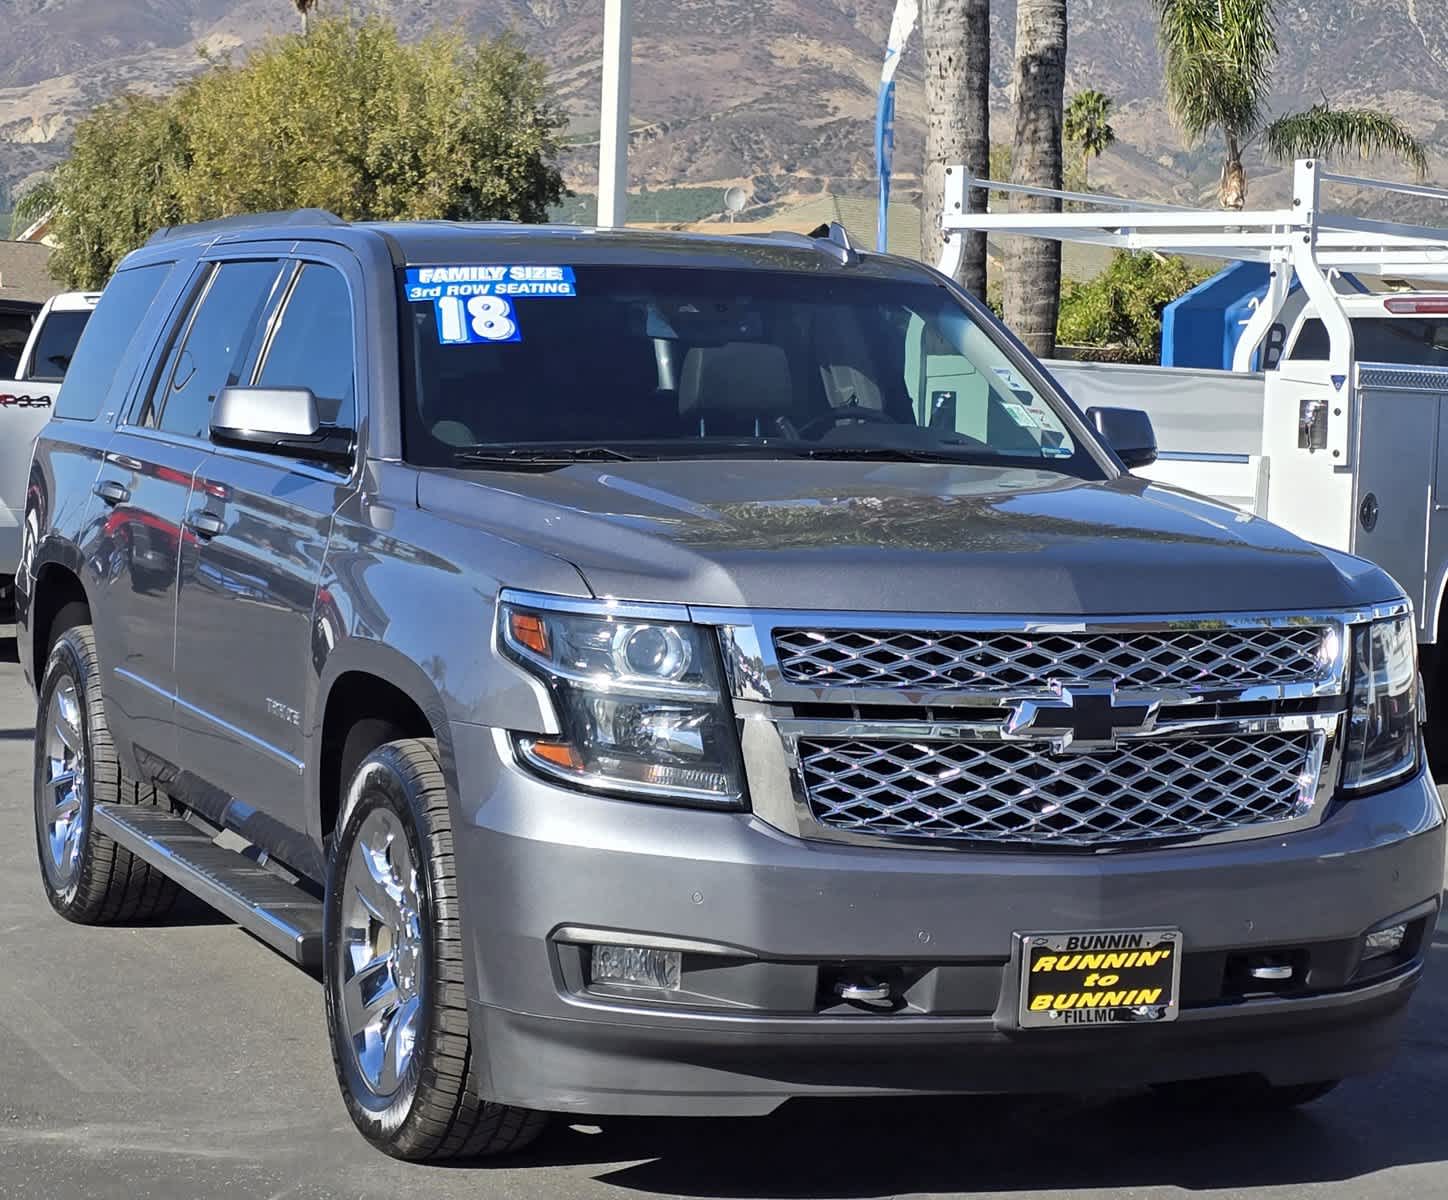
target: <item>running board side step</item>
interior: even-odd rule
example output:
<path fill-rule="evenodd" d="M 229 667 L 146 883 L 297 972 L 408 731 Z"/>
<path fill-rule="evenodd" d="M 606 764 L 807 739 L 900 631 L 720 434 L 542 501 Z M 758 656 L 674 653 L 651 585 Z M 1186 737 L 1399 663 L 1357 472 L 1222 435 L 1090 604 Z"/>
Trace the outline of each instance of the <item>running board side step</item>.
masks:
<path fill-rule="evenodd" d="M 93 806 L 94 829 L 132 852 L 279 952 L 310 970 L 320 967 L 323 912 L 321 901 L 237 852 L 216 845 L 211 836 L 175 813 L 144 806 L 98 803 Z"/>

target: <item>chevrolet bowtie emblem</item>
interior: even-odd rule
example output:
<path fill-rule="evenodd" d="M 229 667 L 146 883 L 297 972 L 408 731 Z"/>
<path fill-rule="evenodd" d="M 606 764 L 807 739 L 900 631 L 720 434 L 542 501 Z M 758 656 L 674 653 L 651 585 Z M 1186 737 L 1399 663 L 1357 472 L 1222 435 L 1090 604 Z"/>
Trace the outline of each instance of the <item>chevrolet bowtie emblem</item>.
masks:
<path fill-rule="evenodd" d="M 1011 740 L 1041 740 L 1051 742 L 1054 752 L 1084 752 L 1113 748 L 1122 733 L 1145 733 L 1154 727 L 1160 702 L 1123 702 L 1117 697 L 1114 687 L 1098 688 L 1053 685 L 1054 697 L 1021 701 L 1016 704 L 1004 727 L 1004 735 Z"/>

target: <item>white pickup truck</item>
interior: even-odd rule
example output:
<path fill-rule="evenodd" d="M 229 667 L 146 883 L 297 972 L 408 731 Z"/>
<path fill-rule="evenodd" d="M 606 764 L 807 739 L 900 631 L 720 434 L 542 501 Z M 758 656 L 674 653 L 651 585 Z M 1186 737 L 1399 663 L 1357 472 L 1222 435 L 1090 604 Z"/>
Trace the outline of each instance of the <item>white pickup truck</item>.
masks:
<path fill-rule="evenodd" d="M 82 331 L 99 298 L 98 293 L 63 293 L 46 302 L 40 310 L 19 353 L 13 377 L 0 376 L 0 618 L 13 607 L 15 570 L 20 556 L 25 505 L 31 455 L 37 434 L 50 418 L 56 396 Z"/>
<path fill-rule="evenodd" d="M 1448 190 L 1328 173 L 1313 159 L 1295 163 L 1292 203 L 1278 210 L 1232 212 L 1197 210 L 986 181 L 955 167 L 947 172 L 942 270 L 953 272 L 969 230 L 1268 264 L 1268 290 L 1241 331 L 1231 372 L 1072 363 L 1048 363 L 1059 384 L 1080 404 L 1145 409 L 1157 434 L 1159 460 L 1142 473 L 1224 502 L 1224 521 L 1258 514 L 1320 545 L 1370 559 L 1394 576 L 1415 605 L 1431 717 L 1444 722 L 1442 745 L 1448 745 L 1448 542 L 1448 293 L 1427 289 L 1448 286 L 1448 227 L 1416 226 L 1327 209 L 1322 194 L 1329 186 L 1354 188 L 1360 201 L 1407 196 L 1448 207 Z M 1069 201 L 1070 212 L 967 213 L 965 190 L 986 188 Z M 1347 274 L 1404 290 L 1359 293 L 1345 284 Z"/>

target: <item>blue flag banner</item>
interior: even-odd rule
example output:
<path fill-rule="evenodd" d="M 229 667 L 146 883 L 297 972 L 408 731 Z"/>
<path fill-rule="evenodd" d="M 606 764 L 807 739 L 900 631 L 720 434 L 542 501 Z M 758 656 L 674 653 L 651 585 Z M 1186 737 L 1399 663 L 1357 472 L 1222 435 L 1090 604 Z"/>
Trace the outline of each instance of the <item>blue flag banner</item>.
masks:
<path fill-rule="evenodd" d="M 879 184 L 879 203 L 877 219 L 877 251 L 884 253 L 888 247 L 888 212 L 894 147 L 895 97 L 895 75 L 902 55 L 918 21 L 919 0 L 897 0 L 882 68 L 876 120 L 876 155 Z"/>

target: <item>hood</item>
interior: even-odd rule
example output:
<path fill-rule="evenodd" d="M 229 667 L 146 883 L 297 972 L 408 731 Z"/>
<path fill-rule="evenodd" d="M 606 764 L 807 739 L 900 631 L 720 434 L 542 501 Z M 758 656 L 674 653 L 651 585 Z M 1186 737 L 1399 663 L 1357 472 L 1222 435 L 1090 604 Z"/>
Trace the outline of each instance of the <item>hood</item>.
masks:
<path fill-rule="evenodd" d="M 694 460 L 570 466 L 550 473 L 430 471 L 419 474 L 419 505 L 571 562 L 598 596 L 704 606 L 1060 616 L 1311 610 L 1390 600 L 1400 592 L 1383 572 L 1362 560 L 1326 553 L 1273 525 L 1222 505 L 1128 475 L 1109 482 L 1087 482 L 1047 471 L 949 464 Z"/>

